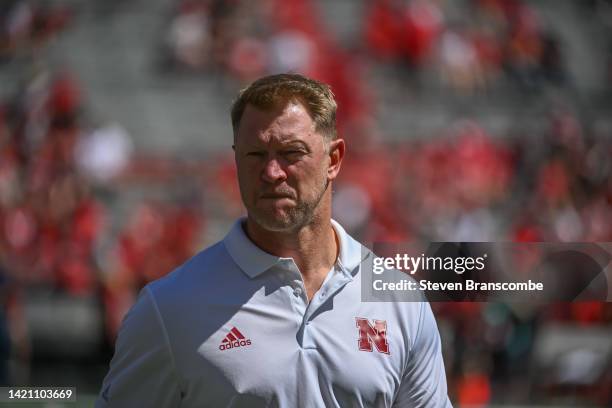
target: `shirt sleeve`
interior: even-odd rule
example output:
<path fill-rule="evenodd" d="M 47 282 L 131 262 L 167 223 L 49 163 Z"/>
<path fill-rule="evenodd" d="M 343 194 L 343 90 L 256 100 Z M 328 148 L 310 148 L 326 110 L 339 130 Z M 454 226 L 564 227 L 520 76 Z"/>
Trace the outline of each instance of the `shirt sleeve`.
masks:
<path fill-rule="evenodd" d="M 116 342 L 114 355 L 110 363 L 110 368 L 103 382 L 101 391 L 95 405 L 96 408 L 110 407 L 114 408 L 131 407 L 178 407 L 180 403 L 180 390 L 173 357 L 170 347 L 169 340 L 153 295 L 149 288 L 145 287 L 141 292 L 135 304 L 127 314 L 122 323 Z"/>
<path fill-rule="evenodd" d="M 428 302 L 422 302 L 419 323 L 413 346 L 408 356 L 408 360 L 400 388 L 393 405 L 395 407 L 425 407 L 429 408 L 452 407 L 447 395 L 447 386 L 445 370 L 441 350 L 440 338 L 434 315 Z"/>

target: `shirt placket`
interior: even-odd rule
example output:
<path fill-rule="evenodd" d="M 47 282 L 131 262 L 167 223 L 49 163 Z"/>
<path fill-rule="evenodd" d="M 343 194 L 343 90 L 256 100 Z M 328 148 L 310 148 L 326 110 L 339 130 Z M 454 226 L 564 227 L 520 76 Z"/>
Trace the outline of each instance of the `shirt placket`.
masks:
<path fill-rule="evenodd" d="M 308 301 L 303 281 L 298 269 L 291 259 L 293 266 L 292 283 L 294 290 L 294 294 L 298 292 L 300 296 L 294 295 L 294 310 L 298 313 L 297 317 L 299 326 L 297 336 L 297 340 L 301 347 L 305 349 L 316 349 L 315 336 L 312 335 L 316 325 L 317 310 L 323 306 L 328 301 L 345 285 L 352 280 L 350 275 L 346 274 L 338 263 L 333 267 L 332 276 L 326 281 L 309 302 Z"/>
<path fill-rule="evenodd" d="M 303 317 L 308 306 L 308 302 L 304 283 L 298 268 L 292 258 L 281 258 L 278 262 L 277 267 L 281 269 L 283 274 L 283 280 L 288 286 L 287 294 L 288 296 L 290 305 L 294 313 L 296 329 L 299 329 L 302 324 Z"/>

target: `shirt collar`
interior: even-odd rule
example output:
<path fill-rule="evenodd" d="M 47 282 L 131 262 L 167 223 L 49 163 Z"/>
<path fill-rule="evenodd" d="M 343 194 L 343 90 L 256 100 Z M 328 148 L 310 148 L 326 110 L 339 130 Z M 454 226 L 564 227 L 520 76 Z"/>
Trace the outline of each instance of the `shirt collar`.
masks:
<path fill-rule="evenodd" d="M 229 232 L 223 240 L 223 242 L 229 254 L 242 271 L 252 279 L 279 263 L 283 258 L 267 253 L 255 245 L 247 236 L 243 228 L 244 218 L 240 218 L 234 224 Z M 339 255 L 336 263 L 344 274 L 351 278 L 358 271 L 357 267 L 366 255 L 361 244 L 350 236 L 339 223 L 332 219 L 331 222 L 333 227 L 337 234 L 340 245 Z"/>

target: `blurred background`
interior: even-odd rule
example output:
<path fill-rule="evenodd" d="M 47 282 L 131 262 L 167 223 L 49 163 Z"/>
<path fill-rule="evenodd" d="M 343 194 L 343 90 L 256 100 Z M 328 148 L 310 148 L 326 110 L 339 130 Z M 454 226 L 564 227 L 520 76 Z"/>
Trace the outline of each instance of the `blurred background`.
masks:
<path fill-rule="evenodd" d="M 497 241 L 612 242 L 612 0 L 1 0 L 0 5 L 0 300 L 0 381 L 3 385 L 76 386 L 84 407 L 98 391 L 112 354 L 112 345 L 123 316 L 144 284 L 165 274 L 204 247 L 222 238 L 235 218 L 243 213 L 235 180 L 228 109 L 238 90 L 262 74 L 298 71 L 331 84 L 339 103 L 338 127 L 348 144 L 348 154 L 334 192 L 334 217 L 362 242 L 451 241 Z M 528 304 L 473 303 L 433 304 L 442 337 L 451 398 L 456 406 L 612 406 L 612 303 L 581 302 L 536 307 Z"/>

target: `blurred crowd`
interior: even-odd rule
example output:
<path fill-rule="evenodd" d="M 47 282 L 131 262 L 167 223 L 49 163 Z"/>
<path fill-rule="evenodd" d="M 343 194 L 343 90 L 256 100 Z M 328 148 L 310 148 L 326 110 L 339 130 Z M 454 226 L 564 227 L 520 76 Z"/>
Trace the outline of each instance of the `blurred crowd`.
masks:
<path fill-rule="evenodd" d="M 518 85 L 528 89 L 546 82 L 562 85 L 566 80 L 559 41 L 554 34 L 546 30 L 532 6 L 523 1 L 489 0 L 480 0 L 462 3 L 465 7 L 462 11 L 470 18 L 459 19 L 450 7 L 450 2 L 439 2 L 424 0 L 409 1 L 379 0 L 371 3 L 369 12 L 365 20 L 365 36 L 369 51 L 377 58 L 390 61 L 401 61 L 412 70 L 435 69 L 440 75 L 441 79 L 453 88 L 465 92 L 476 92 L 505 77 Z"/>
<path fill-rule="evenodd" d="M 33 2 L 18 0 L 3 0 L 0 6 L 0 66 L 14 58 L 19 58 L 29 54 L 34 54 L 45 46 L 49 39 L 69 24 L 72 18 L 72 13 L 70 8 L 59 5 L 50 6 L 40 2 Z"/>
<path fill-rule="evenodd" d="M 163 69 L 198 75 L 221 72 L 238 87 L 262 75 L 275 72 L 297 71 L 330 83 L 339 102 L 339 130 L 350 148 L 334 193 L 334 217 L 363 242 L 427 240 L 431 241 L 612 242 L 612 126 L 604 121 L 590 121 L 570 103 L 559 102 L 549 107 L 545 127 L 536 133 L 517 130 L 494 134 L 472 117 L 459 120 L 438 133 L 416 139 L 407 132 L 402 142 L 386 142 L 384 127 L 375 123 L 377 99 L 367 80 L 370 66 L 396 64 L 408 75 L 434 71 L 449 92 L 477 94 L 500 82 L 514 84 L 525 93 L 546 86 L 565 87 L 571 83 L 558 37 L 543 26 L 534 7 L 520 0 L 466 0 L 468 19 L 458 19 L 450 2 L 427 0 L 377 0 L 365 3 L 360 39 L 352 50 L 342 45 L 326 27 L 314 2 L 306 0 L 179 0 L 169 19 L 161 59 Z M 173 165 L 142 175 L 156 163 L 142 164 L 132 146 L 129 135 L 119 124 L 97 123 L 88 116 L 86 88 L 69 70 L 38 69 L 12 96 L 0 101 L 0 270 L 4 316 L 0 330 L 0 353 L 3 358 L 27 361 L 31 354 L 24 309 L 28 296 L 41 292 L 98 300 L 108 343 L 112 342 L 122 319 L 142 285 L 167 273 L 205 245 L 206 228 L 213 216 L 229 222 L 242 212 L 231 154 L 210 152 L 195 183 L 200 192 L 191 200 L 144 199 L 118 213 L 125 192 L 147 183 L 174 184 Z M 601 372 L 590 381 L 545 382 L 533 376 L 534 349 L 542 328 L 555 323 L 571 324 L 577 332 L 612 324 L 612 309 L 608 303 L 563 303 L 541 309 L 487 303 L 433 304 L 443 336 L 451 396 L 461 405 L 484 406 L 492 402 L 523 402 L 568 391 L 598 405 L 612 402 L 612 361 L 595 359 L 586 371 Z M 0 6 L 0 62 L 40 48 L 72 20 L 72 12 L 64 8 L 38 7 L 27 1 L 10 1 Z M 5 363 L 0 373 L 3 384 L 12 381 Z M 569 362 L 561 368 L 566 371 L 576 367 Z M 181 159 L 161 158 L 164 163 Z"/>
<path fill-rule="evenodd" d="M 569 81 L 563 61 L 560 40 L 542 21 L 532 6 L 520 0 L 474 0 L 453 2 L 428 0 L 379 0 L 363 2 L 363 20 L 357 23 L 361 38 L 342 48 L 321 19 L 314 2 L 307 0 L 266 0 L 255 2 L 236 0 L 180 0 L 165 32 L 163 69 L 197 72 L 219 71 L 243 83 L 268 73 L 295 71 L 319 78 L 333 85 L 341 101 L 345 92 L 350 92 L 349 107 L 342 103 L 347 112 L 353 109 L 353 104 L 367 103 L 367 90 L 357 89 L 368 62 L 399 65 L 406 74 L 424 71 L 435 72 L 442 83 L 456 91 L 468 93 L 483 91 L 499 82 L 507 82 L 525 89 L 536 89 L 543 84 L 564 85 Z"/>
<path fill-rule="evenodd" d="M 0 103 L 0 269 L 2 273 L 3 299 L 16 359 L 27 360 L 30 356 L 25 309 L 29 298 L 38 294 L 98 299 L 101 305 L 100 318 L 104 320 L 109 342 L 113 339 L 123 316 L 144 284 L 165 274 L 193 254 L 199 244 L 201 222 L 203 215 L 193 210 L 194 204 L 185 205 L 147 200 L 130 209 L 127 217 L 120 217 L 112 211 L 109 188 L 129 164 L 129 143 L 124 139 L 128 137 L 117 125 L 95 127 L 85 123 L 81 90 L 74 77 L 66 73 L 37 77 L 13 98 Z"/>

